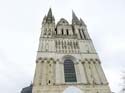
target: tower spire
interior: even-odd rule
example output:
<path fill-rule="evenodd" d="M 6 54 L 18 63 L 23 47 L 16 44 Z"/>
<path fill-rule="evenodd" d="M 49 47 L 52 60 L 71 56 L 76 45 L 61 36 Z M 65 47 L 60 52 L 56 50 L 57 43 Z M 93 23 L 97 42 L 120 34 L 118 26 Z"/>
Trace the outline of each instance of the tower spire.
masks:
<path fill-rule="evenodd" d="M 80 17 L 80 21 L 81 25 L 86 26 L 86 25 L 82 19 Z"/>
<path fill-rule="evenodd" d="M 47 17 L 50 18 L 52 18 L 52 9 L 50 8 L 48 12 L 48 13 Z"/>
<path fill-rule="evenodd" d="M 52 9 L 50 8 L 48 12 L 46 21 L 49 22 L 53 22 L 55 20 L 52 14 Z"/>
<path fill-rule="evenodd" d="M 73 10 L 72 11 L 72 24 L 75 24 L 80 25 L 80 22 Z"/>

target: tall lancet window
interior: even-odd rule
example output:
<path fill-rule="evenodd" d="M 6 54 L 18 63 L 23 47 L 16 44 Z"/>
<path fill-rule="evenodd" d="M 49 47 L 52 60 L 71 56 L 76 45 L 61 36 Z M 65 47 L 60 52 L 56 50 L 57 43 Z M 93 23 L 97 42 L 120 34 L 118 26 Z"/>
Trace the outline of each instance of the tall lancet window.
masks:
<path fill-rule="evenodd" d="M 67 60 L 64 60 L 64 70 L 65 78 L 65 82 L 77 82 L 76 77 L 76 75 L 73 61 L 69 59 L 65 59 Z"/>

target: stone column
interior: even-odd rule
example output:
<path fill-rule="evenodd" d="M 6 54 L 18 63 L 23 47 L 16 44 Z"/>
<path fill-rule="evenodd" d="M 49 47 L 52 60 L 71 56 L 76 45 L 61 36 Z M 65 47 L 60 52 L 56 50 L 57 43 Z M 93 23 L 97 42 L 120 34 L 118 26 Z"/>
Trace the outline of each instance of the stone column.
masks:
<path fill-rule="evenodd" d="M 68 29 L 69 35 L 73 36 L 71 35 L 73 35 L 73 31 L 70 29 Z"/>
<path fill-rule="evenodd" d="M 76 52 L 79 53 L 79 42 L 76 41 L 75 43 L 76 45 Z"/>
<path fill-rule="evenodd" d="M 96 84 L 101 84 L 100 77 L 99 77 L 96 69 L 94 65 L 93 61 L 91 61 L 91 65 L 89 66 L 91 66 L 92 74 L 94 81 Z"/>
<path fill-rule="evenodd" d="M 77 61 L 76 63 L 74 63 L 75 70 L 77 83 L 81 83 L 80 71 L 79 66 Z"/>
<path fill-rule="evenodd" d="M 93 84 L 92 75 L 90 65 L 88 61 L 85 61 L 84 66 L 85 64 L 85 70 L 87 74 L 88 83 L 91 84 Z"/>
<path fill-rule="evenodd" d="M 80 32 L 81 34 L 83 40 L 84 38 L 84 36 L 82 30 L 80 28 Z"/>
<path fill-rule="evenodd" d="M 85 39 L 84 31 L 81 29 L 81 34 L 83 39 Z"/>
<path fill-rule="evenodd" d="M 66 29 L 63 29 L 63 30 L 64 35 L 68 34 L 66 33 Z"/>
<path fill-rule="evenodd" d="M 76 30 L 76 32 L 79 40 L 81 37 L 80 36 L 79 29 L 78 27 Z"/>
<path fill-rule="evenodd" d="M 40 39 L 40 45 L 39 43 L 38 51 L 41 51 L 42 49 L 42 43 Z"/>
<path fill-rule="evenodd" d="M 53 84 L 57 83 L 56 82 L 56 63 L 54 59 L 53 61 Z"/>
<path fill-rule="evenodd" d="M 60 80 L 61 84 L 65 84 L 64 71 L 64 66 L 63 62 L 60 62 Z"/>
<path fill-rule="evenodd" d="M 40 69 L 41 75 L 41 85 L 43 85 L 43 81 L 44 75 L 43 70 L 44 72 L 44 60 L 41 60 L 41 71 Z"/>
<path fill-rule="evenodd" d="M 47 61 L 47 85 L 51 85 L 52 83 L 52 67 L 51 60 L 49 58 Z"/>
<path fill-rule="evenodd" d="M 96 64 L 96 68 L 100 77 L 103 84 L 108 84 L 107 80 L 104 73 L 100 64 L 100 61 L 97 61 Z"/>
<path fill-rule="evenodd" d="M 54 82 L 54 71 L 53 66 L 54 68 L 54 63 L 52 59 L 50 59 L 50 65 L 51 63 L 50 70 L 50 77 L 49 78 L 51 82 L 50 81 L 51 86 Z"/>
<path fill-rule="evenodd" d="M 42 74 L 41 85 L 45 85 L 43 84 L 44 80 L 44 63 L 45 65 L 44 60 L 42 60 L 41 63 L 41 68 L 42 68 L 41 72 Z"/>
<path fill-rule="evenodd" d="M 47 60 L 44 60 L 43 67 L 43 78 L 42 83 L 43 81 L 42 85 L 46 85 L 47 83 Z"/>
<path fill-rule="evenodd" d="M 78 65 L 79 65 L 80 76 L 81 78 L 81 83 L 87 84 L 87 80 L 86 75 L 84 68 L 84 65 L 83 67 L 84 64 L 82 65 L 80 61 Z"/>
<path fill-rule="evenodd" d="M 84 31 L 84 33 L 86 37 L 86 39 L 90 39 L 90 37 L 86 28 Z"/>
<path fill-rule="evenodd" d="M 56 84 L 60 84 L 60 75 L 61 71 L 60 73 L 60 67 L 59 60 L 57 60 L 56 65 Z"/>
<path fill-rule="evenodd" d="M 36 68 L 34 80 L 34 85 L 39 85 L 41 81 L 41 72 L 40 74 L 41 68 L 41 61 L 39 60 L 37 61 L 36 62 Z"/>

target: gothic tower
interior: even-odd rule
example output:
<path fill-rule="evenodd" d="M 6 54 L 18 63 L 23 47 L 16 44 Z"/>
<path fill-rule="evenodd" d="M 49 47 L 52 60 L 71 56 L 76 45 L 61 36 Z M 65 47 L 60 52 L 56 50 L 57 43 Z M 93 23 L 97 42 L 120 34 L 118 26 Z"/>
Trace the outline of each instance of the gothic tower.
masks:
<path fill-rule="evenodd" d="M 91 39 L 88 33 L 86 25 L 82 19 L 78 19 L 74 12 L 72 12 L 72 22 L 70 25 L 66 19 L 62 18 L 60 20 L 56 25 L 55 20 L 55 19 L 50 8 L 49 10 L 48 15 L 43 18 L 43 19 L 40 38 L 39 41 L 39 46 L 36 59 L 36 67 L 33 84 L 33 88 L 32 93 L 63 93 L 64 90 L 70 86 L 73 86 L 81 90 L 81 93 L 111 93 L 108 83 L 102 68 L 100 60 L 94 47 Z"/>

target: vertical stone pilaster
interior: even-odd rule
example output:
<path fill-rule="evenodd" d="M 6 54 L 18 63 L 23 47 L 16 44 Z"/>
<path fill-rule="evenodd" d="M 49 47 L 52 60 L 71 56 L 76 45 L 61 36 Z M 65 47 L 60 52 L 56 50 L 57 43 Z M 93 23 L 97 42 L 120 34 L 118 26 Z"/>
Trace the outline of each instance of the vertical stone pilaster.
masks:
<path fill-rule="evenodd" d="M 44 63 L 44 67 L 43 65 L 44 69 L 43 74 L 44 74 L 43 79 L 43 85 L 46 85 L 47 83 L 47 60 L 45 58 Z"/>
<path fill-rule="evenodd" d="M 90 65 L 88 61 L 85 61 L 84 66 L 85 64 L 85 70 L 87 74 L 88 83 L 91 84 L 93 84 L 92 75 Z"/>
<path fill-rule="evenodd" d="M 80 61 L 78 65 L 79 65 L 80 76 L 81 78 L 81 83 L 86 84 L 87 84 L 87 80 L 84 68 L 84 65 L 83 67 L 84 63 L 83 66 L 82 64 Z"/>
<path fill-rule="evenodd" d="M 41 63 L 41 68 L 42 68 L 41 72 L 42 74 L 41 85 L 44 85 L 44 74 L 45 76 L 44 69 L 45 71 L 44 66 L 45 66 L 44 63 L 45 65 L 44 60 L 42 60 Z"/>
<path fill-rule="evenodd" d="M 61 80 L 61 84 L 65 84 L 65 79 L 64 76 L 65 78 L 64 73 L 64 65 L 62 61 L 60 64 L 60 72 Z"/>
<path fill-rule="evenodd" d="M 75 33 L 77 33 L 77 38 L 80 39 L 80 35 L 77 27 L 75 27 Z"/>
<path fill-rule="evenodd" d="M 84 33 L 86 37 L 86 39 L 90 39 L 90 37 L 88 33 L 87 28 L 84 32 Z"/>
<path fill-rule="evenodd" d="M 70 28 L 68 31 L 70 36 L 71 35 L 72 36 L 73 35 L 73 31 L 71 31 Z"/>
<path fill-rule="evenodd" d="M 40 45 L 39 43 L 38 51 L 41 51 L 42 49 L 42 43 L 40 39 Z"/>
<path fill-rule="evenodd" d="M 107 84 L 108 83 L 104 73 L 101 66 L 99 60 L 97 63 L 96 61 L 96 66 L 99 76 L 100 77 L 103 84 Z"/>
<path fill-rule="evenodd" d="M 86 39 L 85 38 L 83 34 L 82 29 L 80 29 L 80 34 L 81 32 L 82 39 Z"/>
<path fill-rule="evenodd" d="M 58 60 L 57 59 L 56 66 L 56 84 L 60 84 L 60 65 Z"/>
<path fill-rule="evenodd" d="M 78 63 L 76 63 L 74 64 L 76 75 L 77 83 L 81 83 L 80 71 Z"/>
<path fill-rule="evenodd" d="M 40 78 L 41 74 L 40 72 L 41 68 L 41 63 L 39 59 L 37 62 L 36 60 L 36 68 L 34 80 L 34 85 L 38 86 L 40 82 L 41 78 L 40 80 L 41 76 Z"/>
<path fill-rule="evenodd" d="M 56 63 L 54 59 L 53 61 L 53 82 L 54 86 L 56 82 Z"/>
<path fill-rule="evenodd" d="M 99 84 L 101 84 L 100 78 L 99 78 L 98 74 L 94 65 L 94 63 L 95 62 L 91 61 L 91 65 L 93 80 L 94 78 L 94 83 Z"/>
<path fill-rule="evenodd" d="M 49 79 L 50 81 L 50 85 L 53 85 L 54 83 L 54 76 L 55 74 L 54 71 L 55 73 L 54 68 L 55 63 L 54 65 L 54 60 L 50 59 L 50 75 Z"/>

